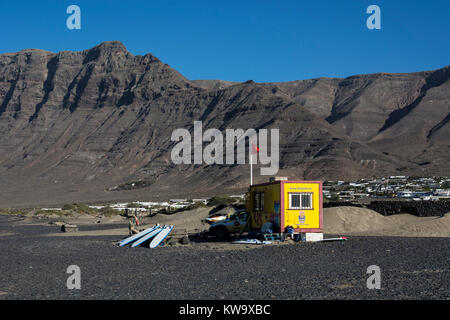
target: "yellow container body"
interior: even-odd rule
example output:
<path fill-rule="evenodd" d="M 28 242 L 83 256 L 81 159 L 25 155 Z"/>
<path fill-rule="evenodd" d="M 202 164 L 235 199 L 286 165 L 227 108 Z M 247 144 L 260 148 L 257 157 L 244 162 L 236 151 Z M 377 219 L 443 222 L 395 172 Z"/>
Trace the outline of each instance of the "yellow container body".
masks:
<path fill-rule="evenodd" d="M 266 184 L 268 185 L 251 186 L 249 199 L 251 204 L 247 204 L 247 209 L 250 213 L 250 229 L 255 230 L 260 230 L 264 223 L 269 222 L 273 223 L 274 228 L 281 228 L 281 201 L 280 184 Z M 264 210 L 255 210 L 254 205 L 255 201 L 255 197 L 259 193 L 264 193 Z"/>
<path fill-rule="evenodd" d="M 272 222 L 273 232 L 284 232 L 286 227 L 290 226 L 294 229 L 296 233 L 313 232 L 322 232 L 323 226 L 322 183 L 319 181 L 278 181 L 269 183 L 251 186 L 246 205 L 250 215 L 250 230 L 260 231 L 263 225 L 268 222 Z"/>

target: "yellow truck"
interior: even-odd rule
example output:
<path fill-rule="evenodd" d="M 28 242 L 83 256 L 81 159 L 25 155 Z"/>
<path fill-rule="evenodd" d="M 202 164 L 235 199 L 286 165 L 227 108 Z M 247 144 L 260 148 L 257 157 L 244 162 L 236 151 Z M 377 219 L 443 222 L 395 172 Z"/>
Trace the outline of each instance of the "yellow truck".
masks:
<path fill-rule="evenodd" d="M 226 219 L 213 223 L 209 229 L 210 233 L 219 238 L 223 238 L 233 234 L 249 231 L 262 232 L 268 224 L 273 233 L 282 233 L 290 231 L 294 234 L 302 234 L 311 235 L 316 232 L 318 237 L 322 233 L 323 225 L 323 208 L 322 181 L 277 180 L 266 183 L 250 186 L 246 201 L 246 210 L 240 210 L 231 215 Z"/>
<path fill-rule="evenodd" d="M 281 233 L 285 232 L 289 229 L 296 233 L 322 233 L 323 225 L 323 205 L 322 182 L 318 181 L 280 180 L 250 186 L 249 195 L 246 202 L 246 208 L 250 215 L 249 228 L 251 230 L 260 231 L 263 226 L 270 222 L 274 233 Z"/>

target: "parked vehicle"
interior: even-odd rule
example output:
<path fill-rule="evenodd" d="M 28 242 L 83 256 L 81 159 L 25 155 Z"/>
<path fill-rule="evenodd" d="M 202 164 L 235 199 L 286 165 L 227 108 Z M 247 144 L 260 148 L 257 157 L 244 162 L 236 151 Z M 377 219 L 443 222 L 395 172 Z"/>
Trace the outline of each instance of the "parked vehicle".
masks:
<path fill-rule="evenodd" d="M 232 214 L 224 220 L 216 222 L 212 224 L 209 230 L 210 234 L 214 235 L 218 238 L 225 238 L 230 236 L 230 235 L 239 233 L 242 231 L 248 231 L 247 223 L 249 216 L 248 212 L 245 210 L 239 210 Z"/>
<path fill-rule="evenodd" d="M 214 215 L 209 217 L 205 219 L 206 222 L 210 224 L 217 222 L 222 221 L 227 219 L 227 216 L 222 214 L 220 215 Z"/>

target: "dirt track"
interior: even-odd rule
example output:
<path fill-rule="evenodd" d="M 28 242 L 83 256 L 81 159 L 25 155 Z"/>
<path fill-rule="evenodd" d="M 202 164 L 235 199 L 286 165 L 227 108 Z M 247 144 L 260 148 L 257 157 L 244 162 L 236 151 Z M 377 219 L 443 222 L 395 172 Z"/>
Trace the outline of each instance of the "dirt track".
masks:
<path fill-rule="evenodd" d="M 375 236 L 425 237 L 450 237 L 450 213 L 441 217 L 418 217 L 408 214 L 400 214 L 387 217 L 369 209 L 343 206 L 343 207 L 324 208 L 324 233 L 346 235 Z M 160 214 L 155 216 L 140 219 L 144 225 L 165 224 L 175 226 L 175 232 L 180 234 L 193 233 L 208 229 L 209 225 L 204 222 L 212 207 L 184 211 L 169 215 Z M 71 224 L 84 225 L 91 225 L 98 222 L 102 225 L 109 224 L 113 225 L 110 229 L 102 227 L 78 233 L 79 236 L 87 235 L 108 235 L 125 236 L 128 232 L 127 228 L 128 224 L 126 219 L 120 216 L 110 217 L 104 217 L 85 215 L 78 215 L 70 217 L 52 217 L 52 221 L 63 221 Z M 68 236 L 55 229 L 51 236 Z M 29 223 L 35 223 L 36 219 L 28 216 L 25 221 Z M 41 221 L 46 224 L 47 219 Z"/>

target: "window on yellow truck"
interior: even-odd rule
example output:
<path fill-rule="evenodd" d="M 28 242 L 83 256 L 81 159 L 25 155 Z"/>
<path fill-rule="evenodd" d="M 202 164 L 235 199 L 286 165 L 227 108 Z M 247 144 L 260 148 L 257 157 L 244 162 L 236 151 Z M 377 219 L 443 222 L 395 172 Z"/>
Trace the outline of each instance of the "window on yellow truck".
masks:
<path fill-rule="evenodd" d="M 263 211 L 264 207 L 264 193 L 262 192 L 255 192 L 254 195 L 254 207 L 253 205 L 254 211 Z"/>
<path fill-rule="evenodd" d="M 289 193 L 289 209 L 313 209 L 312 202 L 312 193 Z"/>

